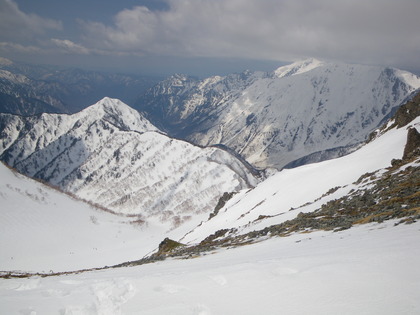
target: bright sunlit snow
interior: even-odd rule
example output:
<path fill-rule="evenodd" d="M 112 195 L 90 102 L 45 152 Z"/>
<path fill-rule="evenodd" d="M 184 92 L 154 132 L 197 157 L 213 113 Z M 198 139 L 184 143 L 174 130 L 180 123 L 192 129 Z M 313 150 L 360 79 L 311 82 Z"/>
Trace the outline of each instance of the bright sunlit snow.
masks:
<path fill-rule="evenodd" d="M 420 310 L 420 275 L 418 268 L 420 261 L 420 248 L 418 244 L 420 233 L 420 224 L 393 226 L 393 221 L 385 224 L 365 225 L 341 232 L 318 232 L 268 240 L 258 244 L 222 251 L 199 258 L 187 260 L 170 260 L 142 266 L 85 273 L 60 277 L 0 280 L 0 313 L 5 314 L 140 314 L 207 315 L 214 314 L 375 314 L 418 314 Z"/>
<path fill-rule="evenodd" d="M 0 249 L 0 271 L 9 270 L 19 270 L 43 272 L 72 270 L 116 264 L 129 260 L 138 259 L 142 257 L 147 253 L 156 249 L 164 232 L 164 228 L 150 224 L 146 227 L 136 222 L 136 217 L 127 218 L 111 214 L 94 208 L 10 170 L 0 163 L 0 202 L 1 206 L 0 217 L 1 226 Z"/>
<path fill-rule="evenodd" d="M 332 188 L 340 186 L 346 186 L 321 201 L 324 203 L 329 200 L 339 198 L 346 195 L 353 188 L 351 184 L 357 180 L 363 174 L 387 167 L 391 165 L 391 160 L 401 158 L 407 138 L 407 128 L 414 125 L 419 131 L 420 127 L 420 117 L 407 126 L 399 129 L 394 128 L 363 147 L 356 152 L 340 158 L 291 169 L 284 169 L 261 183 L 252 190 L 245 190 L 235 196 L 219 211 L 218 215 L 200 225 L 181 240 L 187 243 L 200 241 L 209 235 L 220 229 L 233 228 L 239 228 L 241 233 L 262 229 L 267 226 L 280 223 L 293 218 L 297 216 L 299 212 L 307 212 L 316 210 L 316 206 L 320 207 L 322 203 L 312 204 L 297 211 L 288 211 L 290 210 L 312 202 Z M 275 216 L 265 220 L 255 221 L 260 216 L 270 216 Z"/>

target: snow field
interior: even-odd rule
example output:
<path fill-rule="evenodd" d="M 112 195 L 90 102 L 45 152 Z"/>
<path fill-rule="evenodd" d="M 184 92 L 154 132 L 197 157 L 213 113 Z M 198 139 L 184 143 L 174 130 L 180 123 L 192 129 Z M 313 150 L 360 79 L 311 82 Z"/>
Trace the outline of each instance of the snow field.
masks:
<path fill-rule="evenodd" d="M 170 260 L 136 267 L 107 270 L 59 277 L 0 280 L 0 312 L 6 314 L 183 314 L 393 314 L 418 314 L 420 310 L 420 273 L 417 268 L 420 262 L 420 248 L 417 244 L 420 234 L 420 223 L 394 227 L 392 221 L 384 224 L 362 225 L 343 232 L 320 232 L 293 235 L 286 238 L 275 238 L 257 244 L 221 251 L 198 258 L 186 260 Z"/>
<path fill-rule="evenodd" d="M 15 172 L 0 164 L 0 222 L 2 227 L 0 241 L 0 271 L 20 270 L 37 272 L 64 271 L 118 264 L 124 261 L 139 259 L 147 253 L 156 249 L 165 230 L 160 226 L 151 224 L 144 226 L 129 223 L 137 219 L 117 216 L 94 208 L 85 203 L 72 198 Z"/>

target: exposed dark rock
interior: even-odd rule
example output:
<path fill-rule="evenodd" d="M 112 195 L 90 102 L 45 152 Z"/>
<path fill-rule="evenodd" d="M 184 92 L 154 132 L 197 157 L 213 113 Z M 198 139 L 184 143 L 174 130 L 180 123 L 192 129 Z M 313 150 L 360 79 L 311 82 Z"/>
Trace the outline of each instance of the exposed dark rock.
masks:
<path fill-rule="evenodd" d="M 403 160 L 406 160 L 412 158 L 412 157 L 420 155 L 420 133 L 414 128 L 410 128 L 408 131 L 407 138 L 407 142 L 405 147 L 403 156 Z"/>
<path fill-rule="evenodd" d="M 165 238 L 159 245 L 159 249 L 157 253 L 159 255 L 170 252 L 176 248 L 183 246 L 185 246 L 185 245 L 176 241 L 172 240 L 168 238 Z"/>
<path fill-rule="evenodd" d="M 420 115 L 420 93 L 418 93 L 413 99 L 400 107 L 397 111 L 394 117 L 395 117 L 395 122 L 396 124 L 399 128 L 405 126 L 409 123 L 414 119 Z"/>
<path fill-rule="evenodd" d="M 226 203 L 229 200 L 237 193 L 234 192 L 225 192 L 219 200 L 213 212 L 211 214 L 210 212 L 209 219 L 210 219 L 217 215 L 219 211 Z"/>
<path fill-rule="evenodd" d="M 215 233 L 210 235 L 203 240 L 200 244 L 206 244 L 211 242 L 218 238 L 223 237 L 231 230 L 228 229 L 222 229 L 215 232 Z"/>

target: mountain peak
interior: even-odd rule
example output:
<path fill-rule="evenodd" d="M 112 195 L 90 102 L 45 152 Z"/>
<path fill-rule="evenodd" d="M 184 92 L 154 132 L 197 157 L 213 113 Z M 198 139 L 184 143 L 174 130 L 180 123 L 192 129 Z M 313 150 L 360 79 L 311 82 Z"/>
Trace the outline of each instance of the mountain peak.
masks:
<path fill-rule="evenodd" d="M 295 62 L 289 65 L 284 66 L 280 67 L 274 71 L 274 73 L 278 78 L 290 76 L 307 72 L 316 68 L 324 64 L 324 62 L 314 58 L 310 58 L 305 60 Z"/>
<path fill-rule="evenodd" d="M 121 100 L 113 98 L 108 97 L 104 97 L 92 106 L 95 107 L 101 107 L 105 110 L 114 110 L 120 108 L 131 108 L 126 104 L 121 101 Z"/>
<path fill-rule="evenodd" d="M 107 97 L 104 98 L 79 113 L 81 115 L 88 115 L 92 117 L 96 117 L 99 119 L 103 119 L 123 130 L 129 130 L 141 132 L 150 131 L 158 131 L 158 129 L 137 111 L 118 99 Z"/>

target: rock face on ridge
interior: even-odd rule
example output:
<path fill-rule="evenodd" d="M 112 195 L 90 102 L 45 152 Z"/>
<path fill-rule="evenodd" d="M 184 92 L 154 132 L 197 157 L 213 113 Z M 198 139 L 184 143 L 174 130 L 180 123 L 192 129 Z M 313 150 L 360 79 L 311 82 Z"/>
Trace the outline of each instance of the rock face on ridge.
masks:
<path fill-rule="evenodd" d="M 397 111 L 395 115 L 395 123 L 398 127 L 402 127 L 406 125 L 414 119 L 419 116 L 420 116 L 420 92 L 418 92 L 412 99 L 400 107 Z"/>
<path fill-rule="evenodd" d="M 182 138 L 200 145 L 222 144 L 234 150 L 252 164 L 260 168 L 271 167 L 281 168 L 295 160 L 317 152 L 320 159 L 330 156 L 340 156 L 340 151 L 333 154 L 323 154 L 324 151 L 342 147 L 342 153 L 347 153 L 346 147 L 362 142 L 414 91 L 420 87 L 420 78 L 410 73 L 395 69 L 360 65 L 330 63 L 311 59 L 282 67 L 270 73 L 254 72 L 248 71 L 223 77 L 216 76 L 201 80 L 181 75 L 175 75 L 160 83 L 138 100 L 137 107 L 154 123 L 163 128 L 171 135 Z M 311 162 L 317 162 L 314 156 Z"/>
<path fill-rule="evenodd" d="M 224 150 L 217 148 L 201 148 L 186 142 L 170 138 L 161 132 L 139 113 L 118 100 L 107 98 L 78 113 L 71 115 L 45 114 L 29 117 L 24 117 L 5 114 L 0 114 L 0 159 L 24 174 L 44 181 L 78 197 L 100 205 L 115 212 L 127 215 L 135 215 L 147 221 L 148 218 L 168 223 L 168 227 L 174 227 L 186 221 L 197 214 L 207 217 L 224 191 L 233 191 L 254 186 L 258 181 L 239 160 Z"/>

